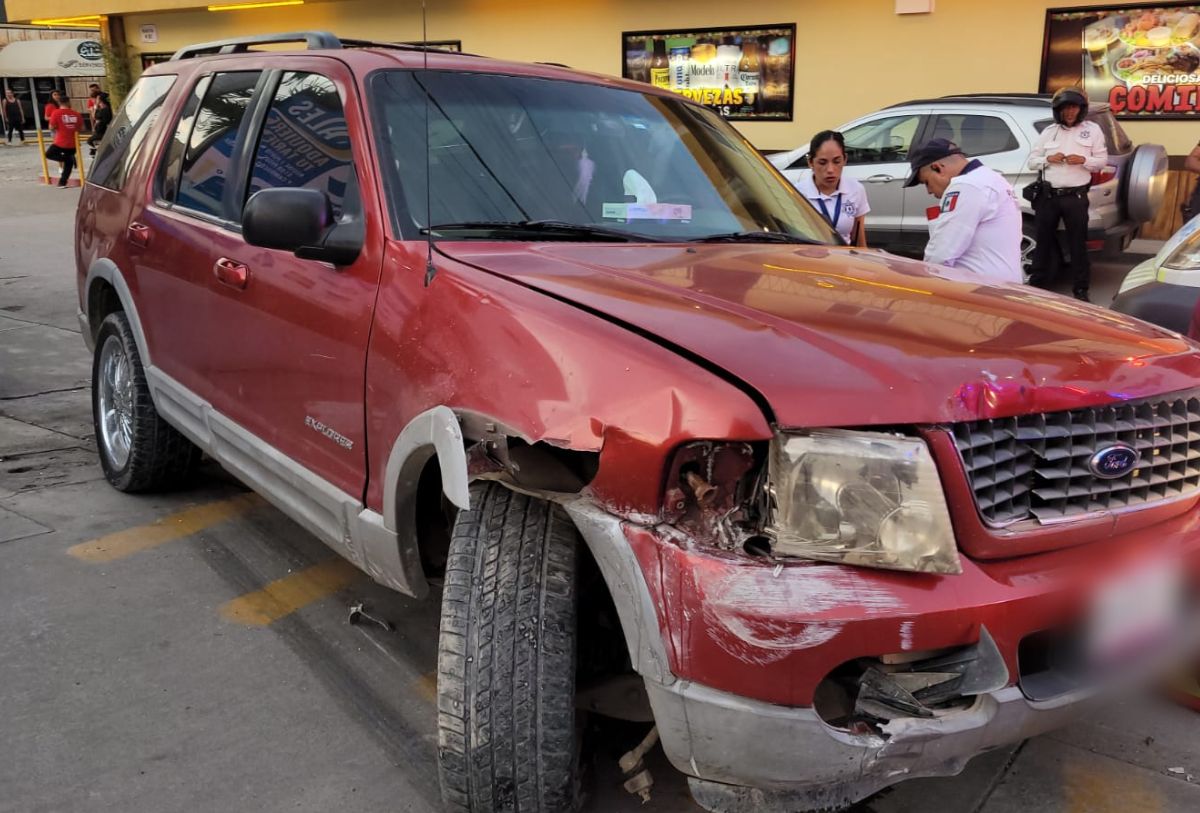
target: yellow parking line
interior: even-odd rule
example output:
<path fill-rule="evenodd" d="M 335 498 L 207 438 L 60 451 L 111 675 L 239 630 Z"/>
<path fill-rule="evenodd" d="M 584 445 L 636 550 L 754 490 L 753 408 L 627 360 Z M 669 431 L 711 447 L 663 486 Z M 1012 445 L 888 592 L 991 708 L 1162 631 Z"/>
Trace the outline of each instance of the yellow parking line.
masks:
<path fill-rule="evenodd" d="M 436 703 L 437 697 L 437 673 L 435 671 L 422 675 L 414 681 L 414 687 L 419 695 L 424 699 L 432 703 Z"/>
<path fill-rule="evenodd" d="M 1063 765 L 1065 800 L 1067 813 L 1129 813 L 1134 810 L 1140 813 L 1156 813 L 1164 809 L 1164 800 L 1160 792 L 1133 768 L 1115 771 L 1109 760 L 1099 756 L 1069 755 Z"/>
<path fill-rule="evenodd" d="M 222 605 L 220 612 L 225 619 L 247 625 L 267 625 L 309 604 L 332 594 L 364 574 L 347 561 L 339 558 L 301 570 L 286 577 L 272 582 L 259 590 L 229 601 Z"/>
<path fill-rule="evenodd" d="M 95 563 L 109 562 L 193 534 L 213 525 L 244 513 L 263 504 L 262 499 L 252 493 L 187 509 L 161 518 L 154 523 L 124 530 L 87 542 L 76 545 L 68 549 L 68 554 L 85 561 Z"/>

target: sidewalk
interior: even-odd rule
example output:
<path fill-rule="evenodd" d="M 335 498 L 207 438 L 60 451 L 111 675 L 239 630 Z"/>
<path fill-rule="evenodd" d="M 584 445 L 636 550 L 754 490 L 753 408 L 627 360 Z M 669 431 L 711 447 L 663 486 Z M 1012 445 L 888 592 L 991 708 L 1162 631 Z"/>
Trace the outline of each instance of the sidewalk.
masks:
<path fill-rule="evenodd" d="M 7 189 L 16 184 L 41 185 L 43 174 L 41 158 L 35 133 L 32 129 L 26 131 L 26 140 L 23 146 L 14 138 L 13 145 L 8 145 L 0 138 L 0 185 Z M 85 172 L 90 169 L 92 161 L 87 145 L 83 144 L 82 149 Z M 49 166 L 52 184 L 57 182 L 58 166 L 50 161 Z M 79 178 L 78 166 L 72 173 L 72 181 L 77 182 Z M 47 137 L 44 143 L 50 143 Z"/>

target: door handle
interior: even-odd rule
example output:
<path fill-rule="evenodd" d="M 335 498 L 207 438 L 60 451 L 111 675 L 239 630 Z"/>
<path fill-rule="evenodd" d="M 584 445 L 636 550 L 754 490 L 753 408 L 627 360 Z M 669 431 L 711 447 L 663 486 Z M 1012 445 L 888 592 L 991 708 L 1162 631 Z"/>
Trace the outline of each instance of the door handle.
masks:
<path fill-rule="evenodd" d="M 871 183 L 875 184 L 880 183 L 887 183 L 895 180 L 894 176 L 883 174 L 876 174 L 868 177 L 864 179 L 863 183 Z"/>
<path fill-rule="evenodd" d="M 213 271 L 219 282 L 240 290 L 246 288 L 249 277 L 249 269 L 245 265 L 227 258 L 220 258 L 214 265 Z"/>
<path fill-rule="evenodd" d="M 127 240 L 134 245 L 141 247 L 148 247 L 152 234 L 150 227 L 144 224 L 135 221 L 129 224 L 127 231 Z"/>

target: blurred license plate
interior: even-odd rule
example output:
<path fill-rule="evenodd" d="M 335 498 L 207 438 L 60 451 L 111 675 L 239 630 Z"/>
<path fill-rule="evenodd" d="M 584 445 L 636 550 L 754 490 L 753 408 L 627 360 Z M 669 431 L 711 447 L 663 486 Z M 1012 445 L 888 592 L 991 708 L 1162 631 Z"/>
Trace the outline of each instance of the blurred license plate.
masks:
<path fill-rule="evenodd" d="M 1088 656 L 1094 665 L 1107 665 L 1144 652 L 1163 643 L 1176 630 L 1181 617 L 1182 579 L 1178 562 L 1162 561 L 1129 572 L 1119 579 L 1102 585 L 1093 598 L 1088 637 Z"/>

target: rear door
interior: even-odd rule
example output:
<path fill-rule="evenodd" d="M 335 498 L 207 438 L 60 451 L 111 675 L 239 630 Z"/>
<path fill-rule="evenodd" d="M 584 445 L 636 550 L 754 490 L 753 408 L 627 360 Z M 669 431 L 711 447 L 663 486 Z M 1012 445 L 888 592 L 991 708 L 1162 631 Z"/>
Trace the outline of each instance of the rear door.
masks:
<path fill-rule="evenodd" d="M 132 213 L 128 236 L 142 294 L 149 304 L 142 315 L 158 369 L 203 399 L 211 397 L 211 358 L 206 348 L 215 332 L 209 312 L 214 239 L 234 228 L 233 215 L 223 202 L 224 186 L 233 169 L 236 146 L 246 139 L 247 113 L 265 75 L 260 69 L 216 70 L 195 80 L 172 128 L 158 167 L 143 196 L 143 205 Z"/>

